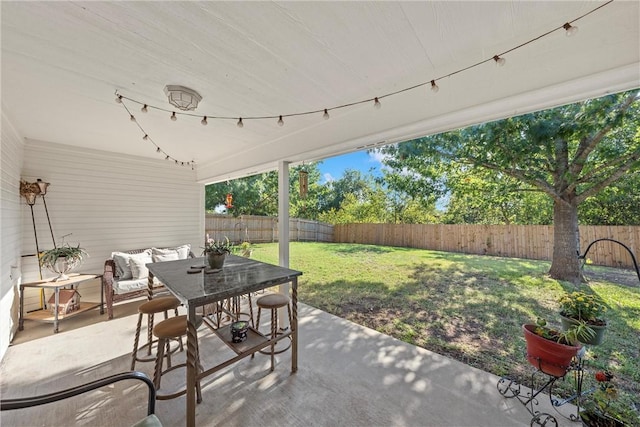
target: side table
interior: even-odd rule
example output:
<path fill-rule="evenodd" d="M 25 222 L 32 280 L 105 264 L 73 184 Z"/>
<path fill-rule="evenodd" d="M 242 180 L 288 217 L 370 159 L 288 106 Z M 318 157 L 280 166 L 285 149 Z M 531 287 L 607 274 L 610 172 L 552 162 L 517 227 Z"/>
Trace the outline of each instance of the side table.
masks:
<path fill-rule="evenodd" d="M 88 302 L 81 302 L 79 309 L 67 314 L 59 314 L 59 294 L 60 290 L 65 288 L 76 289 L 82 283 L 93 280 L 102 278 L 102 274 L 71 274 L 68 279 L 55 282 L 50 280 L 45 280 L 34 282 L 25 283 L 20 285 L 19 320 L 19 325 L 18 330 L 24 330 L 24 319 L 50 323 L 52 322 L 54 326 L 53 332 L 57 334 L 59 321 L 69 318 L 100 306 L 100 314 L 104 314 L 104 290 L 102 285 L 100 285 L 101 295 L 100 303 Z M 44 309 L 38 310 L 24 314 L 24 288 L 45 288 L 54 290 L 54 313 L 47 309 L 46 304 Z"/>

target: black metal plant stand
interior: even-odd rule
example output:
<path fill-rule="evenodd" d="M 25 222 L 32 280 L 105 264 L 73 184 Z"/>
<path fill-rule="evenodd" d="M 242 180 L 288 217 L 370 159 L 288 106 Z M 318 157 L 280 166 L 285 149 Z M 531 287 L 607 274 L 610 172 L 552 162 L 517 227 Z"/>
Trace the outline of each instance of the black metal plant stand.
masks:
<path fill-rule="evenodd" d="M 548 374 L 538 369 L 531 374 L 530 387 L 530 391 L 524 392 L 521 387 L 520 383 L 506 377 L 501 378 L 497 384 L 497 388 L 500 394 L 506 398 L 516 398 L 529 411 L 533 418 L 531 419 L 530 426 L 549 426 L 558 427 L 558 422 L 556 416 L 543 411 L 539 408 L 540 402 L 537 397 L 547 389 L 551 406 L 556 412 L 560 416 L 574 422 L 580 421 L 579 412 L 582 397 L 593 392 L 594 388 L 583 390 L 584 368 L 584 346 L 579 355 L 575 357 L 564 376 L 558 377 Z M 573 375 L 575 382 L 575 393 L 569 397 L 562 399 L 555 398 L 553 395 L 553 389 L 558 380 L 562 380 L 568 375 Z M 568 415 L 561 413 L 558 408 L 571 403 L 575 404 L 576 410 Z M 545 382 L 536 390 L 536 377 L 540 374 L 546 377 Z"/>

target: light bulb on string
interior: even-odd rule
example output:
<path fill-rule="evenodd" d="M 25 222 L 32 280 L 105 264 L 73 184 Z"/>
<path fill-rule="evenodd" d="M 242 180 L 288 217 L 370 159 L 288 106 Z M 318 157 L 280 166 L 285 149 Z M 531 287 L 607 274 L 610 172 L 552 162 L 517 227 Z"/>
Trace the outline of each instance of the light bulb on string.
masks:
<path fill-rule="evenodd" d="M 115 99 L 116 102 L 118 103 L 122 103 L 122 95 L 117 95 Z"/>
<path fill-rule="evenodd" d="M 144 104 L 142 108 L 141 107 L 141 112 L 146 113 L 148 112 L 147 104 Z"/>
<path fill-rule="evenodd" d="M 324 112 L 323 116 L 324 120 L 328 120 L 330 117 L 329 112 L 328 114 L 328 109 L 324 109 Z"/>
<path fill-rule="evenodd" d="M 201 124 L 204 126 L 208 125 L 207 116 L 204 116 L 202 120 L 201 119 Z"/>
<path fill-rule="evenodd" d="M 284 121 L 283 120 L 282 115 L 280 115 L 278 120 L 277 122 L 278 126 L 282 127 L 284 125 Z"/>
<path fill-rule="evenodd" d="M 431 80 L 431 90 L 433 93 L 437 93 L 439 91 L 439 87 L 435 82 L 435 80 Z"/>
<path fill-rule="evenodd" d="M 135 122 L 136 122 L 136 120 L 134 116 L 132 115 L 130 115 L 130 121 Z"/>
<path fill-rule="evenodd" d="M 149 139 L 148 135 L 146 134 L 145 134 L 142 139 L 146 141 L 147 140 Z"/>
<path fill-rule="evenodd" d="M 566 33 L 565 33 L 567 37 L 570 37 L 574 35 L 578 32 L 578 28 L 577 26 L 573 26 L 567 22 L 567 23 L 564 24 L 563 27 L 566 31 Z"/>
<path fill-rule="evenodd" d="M 374 108 L 377 109 L 381 109 L 382 106 L 378 98 L 379 97 L 375 97 L 374 102 Z"/>
<path fill-rule="evenodd" d="M 157 147 L 156 152 L 158 153 L 162 152 L 161 151 L 160 147 Z"/>
<path fill-rule="evenodd" d="M 170 156 L 168 155 L 166 155 L 165 160 L 169 160 L 170 158 Z"/>
<path fill-rule="evenodd" d="M 178 164 L 178 160 L 176 158 L 174 161 L 176 165 Z"/>
<path fill-rule="evenodd" d="M 497 65 L 501 67 L 505 65 L 506 61 L 506 59 L 498 56 L 499 55 L 494 55 L 494 57 L 493 58 Z"/>
<path fill-rule="evenodd" d="M 171 118 L 172 121 L 176 121 L 177 119 L 176 113 L 174 112 L 173 112 L 170 118 Z"/>
<path fill-rule="evenodd" d="M 243 128 L 244 124 L 243 125 L 243 121 L 241 117 L 238 119 L 237 126 L 239 128 Z"/>

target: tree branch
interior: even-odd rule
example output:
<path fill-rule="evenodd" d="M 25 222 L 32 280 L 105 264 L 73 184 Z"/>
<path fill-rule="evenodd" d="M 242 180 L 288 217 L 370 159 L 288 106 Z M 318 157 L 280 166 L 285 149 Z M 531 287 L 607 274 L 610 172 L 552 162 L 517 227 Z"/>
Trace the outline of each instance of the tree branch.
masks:
<path fill-rule="evenodd" d="M 600 191 L 618 179 L 632 168 L 636 160 L 640 159 L 640 153 L 637 153 L 634 157 L 633 161 L 627 162 L 629 163 L 623 165 L 607 178 L 599 183 L 591 187 L 580 194 L 576 197 L 576 201 L 578 204 L 584 201 L 588 197 Z"/>
<path fill-rule="evenodd" d="M 619 106 L 614 117 L 610 118 L 605 126 L 591 138 L 582 138 L 571 165 L 570 171 L 572 175 L 577 176 L 584 166 L 588 157 L 598 144 L 614 126 L 616 120 L 628 110 L 637 98 L 640 91 L 635 91 L 628 96 Z"/>

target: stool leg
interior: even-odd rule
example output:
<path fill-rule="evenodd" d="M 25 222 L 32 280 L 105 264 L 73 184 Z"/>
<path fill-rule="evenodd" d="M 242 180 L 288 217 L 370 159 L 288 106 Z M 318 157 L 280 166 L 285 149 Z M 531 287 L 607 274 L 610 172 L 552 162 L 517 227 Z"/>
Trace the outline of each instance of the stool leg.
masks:
<path fill-rule="evenodd" d="M 135 365 L 137 357 L 138 346 L 139 342 L 139 338 L 141 327 L 143 314 L 139 313 L 137 324 L 134 341 L 131 364 L 131 371 L 135 370 Z"/>
<path fill-rule="evenodd" d="M 277 309 L 271 309 L 271 339 L 275 339 L 277 336 L 278 321 L 277 316 Z M 275 347 L 275 343 L 271 343 L 271 371 L 274 371 Z"/>
<path fill-rule="evenodd" d="M 292 324 L 293 326 L 292 317 L 291 308 L 291 304 L 287 304 L 288 317 L 289 321 L 290 328 L 293 332 Z"/>
<path fill-rule="evenodd" d="M 148 326 L 147 330 L 148 334 L 148 340 L 147 342 L 149 343 L 147 351 L 147 355 L 151 355 L 151 347 L 152 347 L 151 343 L 153 339 L 153 332 L 152 334 L 154 323 L 154 314 L 149 312 L 148 317 Z"/>
<path fill-rule="evenodd" d="M 157 356 L 155 361 L 155 365 L 153 382 L 157 391 L 160 387 L 161 378 L 162 372 L 162 368 L 164 356 L 165 339 L 159 339 L 157 347 Z"/>

